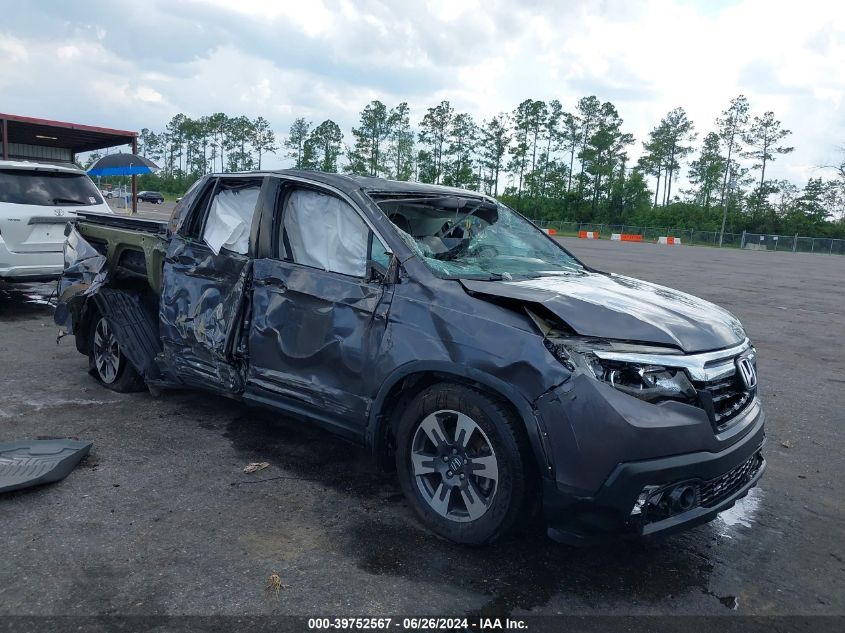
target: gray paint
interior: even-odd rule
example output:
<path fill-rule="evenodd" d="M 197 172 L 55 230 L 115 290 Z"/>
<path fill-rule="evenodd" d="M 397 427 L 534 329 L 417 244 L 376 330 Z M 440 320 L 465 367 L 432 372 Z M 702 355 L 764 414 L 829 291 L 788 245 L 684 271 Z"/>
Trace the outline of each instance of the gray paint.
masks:
<path fill-rule="evenodd" d="M 461 282 L 467 289 L 480 295 L 504 297 L 542 304 L 580 335 L 659 344 L 679 348 L 688 353 L 720 349 L 738 344 L 746 338 L 740 323 L 733 315 L 709 302 L 675 290 L 631 278 L 612 274 L 585 271 L 580 273 L 510 282 L 488 282 L 465 280 Z"/>
<path fill-rule="evenodd" d="M 215 177 L 207 177 L 175 211 L 170 225 L 174 230 L 165 260 L 161 296 L 157 297 L 161 352 L 151 349 L 162 384 L 196 386 L 286 412 L 301 414 L 377 451 L 391 421 L 385 414 L 405 381 L 422 375 L 473 383 L 506 399 L 521 417 L 547 490 L 573 500 L 590 498 L 619 463 L 704 451 L 725 451 L 763 421 L 758 401 L 726 437 L 717 436 L 702 408 L 679 403 L 647 404 L 564 367 L 546 348 L 542 335 L 524 309 L 541 305 L 580 335 L 663 345 L 688 352 L 728 348 L 746 339 L 740 323 L 728 312 L 689 295 L 630 278 L 591 271 L 518 282 L 457 280 L 439 277 L 418 259 L 374 201 L 380 195 L 481 195 L 433 186 L 311 172 L 267 172 L 256 209 L 248 254 L 215 253 L 191 235 L 192 213 L 204 190 L 215 186 Z M 394 253 L 394 261 L 382 279 L 360 279 L 309 268 L 275 257 L 280 188 L 291 185 L 322 187 L 352 204 Z M 81 285 L 71 314 L 81 317 L 85 299 L 104 284 L 120 282 L 102 278 L 102 265 L 72 232 L 81 260 L 68 262 L 68 282 L 79 276 L 94 286 Z M 560 500 L 546 499 L 547 510 L 561 505 Z M 73 305 L 71 290 L 61 300 Z"/>
<path fill-rule="evenodd" d="M 23 489 L 63 480 L 89 452 L 94 442 L 63 439 L 55 440 L 29 440 L 5 443 L 0 443 L 0 493 Z"/>

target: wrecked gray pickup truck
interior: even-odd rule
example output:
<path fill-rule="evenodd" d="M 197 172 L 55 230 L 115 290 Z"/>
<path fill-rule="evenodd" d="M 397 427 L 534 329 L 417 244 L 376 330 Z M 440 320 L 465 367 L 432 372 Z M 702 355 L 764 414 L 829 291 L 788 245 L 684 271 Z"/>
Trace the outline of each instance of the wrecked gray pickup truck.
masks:
<path fill-rule="evenodd" d="M 517 213 L 485 195 L 444 187 L 314 172 L 282 171 L 205 176 L 183 198 L 169 223 L 83 214 L 70 226 L 56 322 L 69 326 L 96 379 L 112 389 L 195 387 L 306 418 L 369 448 L 382 468 L 394 467 L 409 503 L 432 531 L 460 543 L 488 543 L 535 517 L 540 500 L 551 537 L 575 543 L 610 536 L 664 533 L 710 520 L 753 488 L 763 472 L 764 416 L 756 392 L 756 353 L 739 322 L 729 313 L 705 301 L 660 286 L 591 269 Z"/>

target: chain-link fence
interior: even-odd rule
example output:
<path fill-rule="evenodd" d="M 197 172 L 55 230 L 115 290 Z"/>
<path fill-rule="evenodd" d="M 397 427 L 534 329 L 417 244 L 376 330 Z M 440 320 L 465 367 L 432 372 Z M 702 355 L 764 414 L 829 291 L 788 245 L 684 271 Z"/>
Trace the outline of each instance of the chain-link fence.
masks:
<path fill-rule="evenodd" d="M 679 237 L 682 244 L 716 246 L 720 245 L 720 232 L 666 227 L 651 227 L 632 225 L 540 220 L 536 223 L 543 228 L 554 228 L 558 235 L 577 236 L 580 231 L 597 232 L 601 239 L 609 239 L 613 233 L 643 235 L 643 241 L 656 242 L 659 237 Z M 720 246 L 755 250 L 806 252 L 834 254 L 845 254 L 845 240 L 841 239 L 774 235 L 766 235 L 747 233 L 731 233 L 725 232 Z"/>
<path fill-rule="evenodd" d="M 806 237 L 797 235 L 791 236 L 748 233 L 744 234 L 743 248 L 757 250 L 821 253 L 845 255 L 845 239 L 828 238 Z"/>

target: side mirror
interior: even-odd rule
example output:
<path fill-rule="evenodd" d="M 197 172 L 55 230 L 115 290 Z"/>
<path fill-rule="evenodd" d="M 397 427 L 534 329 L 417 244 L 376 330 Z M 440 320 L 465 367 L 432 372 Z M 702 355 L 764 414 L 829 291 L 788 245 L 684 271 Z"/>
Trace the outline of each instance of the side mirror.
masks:
<path fill-rule="evenodd" d="M 398 282 L 399 263 L 395 255 L 391 254 L 387 268 L 381 263 L 371 260 L 367 263 L 366 274 L 366 281 L 371 282 L 386 283 L 393 284 Z"/>

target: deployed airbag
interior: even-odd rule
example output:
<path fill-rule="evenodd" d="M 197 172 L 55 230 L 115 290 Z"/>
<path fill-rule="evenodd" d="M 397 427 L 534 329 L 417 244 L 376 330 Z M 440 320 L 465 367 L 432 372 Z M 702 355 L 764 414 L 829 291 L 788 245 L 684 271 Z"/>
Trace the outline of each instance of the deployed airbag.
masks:
<path fill-rule="evenodd" d="M 207 245 L 214 251 L 215 255 L 219 255 L 221 248 L 240 254 L 246 254 L 248 250 L 251 225 L 254 212 L 260 189 L 255 187 L 240 189 L 222 190 L 215 197 L 206 222 L 203 238 Z"/>
<path fill-rule="evenodd" d="M 5 443 L 0 443 L 0 492 L 7 492 L 63 480 L 89 452 L 94 442 L 63 439 L 57 440 L 30 440 Z"/>
<path fill-rule="evenodd" d="M 312 190 L 296 190 L 288 198 L 284 213 L 284 228 L 287 234 L 292 257 L 295 262 L 328 271 L 361 277 L 365 276 L 366 266 L 367 244 L 369 229 L 357 213 L 344 200 Z"/>

